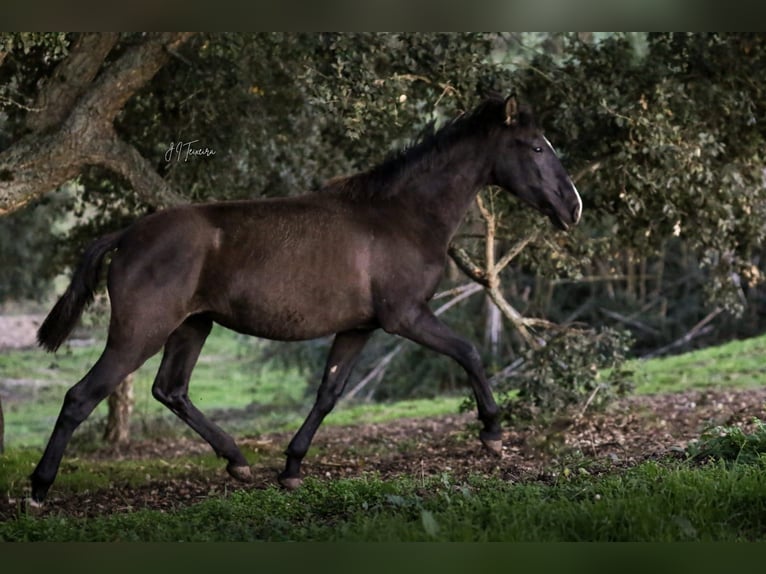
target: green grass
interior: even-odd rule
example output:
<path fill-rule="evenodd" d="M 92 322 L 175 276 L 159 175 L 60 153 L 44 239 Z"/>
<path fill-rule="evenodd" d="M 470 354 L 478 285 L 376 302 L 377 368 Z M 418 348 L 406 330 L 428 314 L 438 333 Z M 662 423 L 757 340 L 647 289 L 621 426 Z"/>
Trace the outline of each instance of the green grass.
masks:
<path fill-rule="evenodd" d="M 449 541 L 741 541 L 766 540 L 766 465 L 736 467 L 730 471 L 721 465 L 710 465 L 700 469 L 647 463 L 615 475 L 592 477 L 574 473 L 553 486 L 538 484 L 513 484 L 498 479 L 477 477 L 457 483 L 448 474 L 425 480 L 405 478 L 385 482 L 373 476 L 335 481 L 307 480 L 302 490 L 290 493 L 273 488 L 236 492 L 225 498 L 212 498 L 199 504 L 165 512 L 147 510 L 88 519 L 73 519 L 62 516 L 43 518 L 28 516 L 0 524 L 0 541 L 343 541 L 348 542 Z"/>
<path fill-rule="evenodd" d="M 756 387 L 766 385 L 766 363 L 763 359 L 766 354 L 766 335 L 739 341 L 733 341 L 719 346 L 668 357 L 631 361 L 628 366 L 635 371 L 636 393 L 645 394 L 675 392 L 692 389 L 729 387 L 738 388 Z"/>
<path fill-rule="evenodd" d="M 220 460 L 213 453 L 187 456 L 170 463 L 160 458 L 149 458 L 125 461 L 109 460 L 90 460 L 74 456 L 66 456 L 61 464 L 59 474 L 56 480 L 56 487 L 63 495 L 80 493 L 108 488 L 116 484 L 135 487 L 157 481 L 203 475 L 219 474 L 223 477 L 224 471 Z M 7 493 L 14 497 L 24 496 L 28 483 L 28 477 L 39 460 L 41 453 L 37 448 L 11 449 L 0 458 L 0 492 Z M 262 453 L 242 445 L 242 451 L 251 463 L 258 464 L 262 458 Z"/>

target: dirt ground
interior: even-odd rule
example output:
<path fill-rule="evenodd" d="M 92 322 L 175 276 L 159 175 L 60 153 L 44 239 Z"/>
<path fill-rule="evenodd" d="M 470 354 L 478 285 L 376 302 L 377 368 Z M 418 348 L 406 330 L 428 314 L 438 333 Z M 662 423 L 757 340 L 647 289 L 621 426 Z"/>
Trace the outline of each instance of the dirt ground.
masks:
<path fill-rule="evenodd" d="M 447 471 L 457 478 L 476 473 L 494 476 L 512 482 L 551 482 L 566 466 L 574 471 L 583 466 L 592 473 L 618 471 L 646 460 L 670 456 L 683 457 L 683 448 L 705 428 L 714 425 L 749 425 L 754 417 L 765 417 L 766 388 L 731 391 L 697 391 L 668 395 L 631 397 L 616 404 L 605 413 L 591 413 L 546 425 L 504 430 L 504 456 L 498 458 L 482 450 L 476 437 L 477 427 L 473 413 L 345 427 L 322 426 L 303 467 L 304 475 L 327 480 L 376 473 L 384 479 L 399 476 L 421 477 L 438 476 Z M 262 461 L 252 467 L 254 481 L 244 485 L 227 476 L 223 461 L 218 471 L 204 474 L 192 470 L 183 478 L 151 482 L 137 489 L 116 483 L 106 490 L 63 495 L 57 494 L 54 486 L 41 513 L 88 516 L 148 508 L 166 510 L 243 489 L 264 488 L 274 485 L 284 459 L 282 452 L 291 438 L 289 434 L 281 433 L 241 439 L 240 443 L 260 452 Z M 175 457 L 196 452 L 209 452 L 209 447 L 200 440 L 185 438 L 136 442 L 118 451 L 106 449 L 78 457 L 117 459 L 163 458 L 169 464 L 184 464 Z M 0 519 L 9 518 L 19 511 L 19 502 L 0 493 Z"/>

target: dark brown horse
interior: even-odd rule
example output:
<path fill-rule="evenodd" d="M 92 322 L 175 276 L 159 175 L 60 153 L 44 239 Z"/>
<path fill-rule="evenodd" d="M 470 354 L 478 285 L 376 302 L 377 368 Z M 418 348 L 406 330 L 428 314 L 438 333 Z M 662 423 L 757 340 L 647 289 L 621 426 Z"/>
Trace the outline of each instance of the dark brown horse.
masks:
<path fill-rule="evenodd" d="M 454 359 L 467 371 L 483 426 L 479 436 L 486 447 L 499 454 L 501 448 L 498 412 L 476 348 L 439 320 L 427 305 L 443 276 L 448 244 L 480 187 L 498 185 L 541 212 L 563 231 L 578 222 L 582 207 L 580 197 L 553 150 L 533 121 L 530 111 L 511 97 L 491 99 L 368 171 L 331 182 L 318 193 L 288 198 L 186 205 L 145 216 L 123 231 L 102 237 L 88 246 L 69 286 L 38 331 L 39 344 L 54 352 L 68 336 L 94 291 L 105 254 L 116 249 L 107 273 L 112 316 L 104 352 L 85 377 L 68 391 L 45 452 L 31 476 L 33 501 L 42 502 L 55 478 L 66 446 L 78 424 L 129 374 L 164 347 L 164 353 L 152 394 L 205 439 L 218 455 L 228 460 L 227 471 L 237 479 L 250 479 L 249 464 L 230 435 L 208 420 L 190 401 L 187 393 L 191 372 L 214 322 L 242 333 L 278 340 L 303 340 L 335 334 L 315 404 L 286 450 L 286 466 L 278 479 L 287 489 L 300 486 L 300 465 L 321 422 L 335 404 L 364 345 L 376 328 L 405 337 Z"/>

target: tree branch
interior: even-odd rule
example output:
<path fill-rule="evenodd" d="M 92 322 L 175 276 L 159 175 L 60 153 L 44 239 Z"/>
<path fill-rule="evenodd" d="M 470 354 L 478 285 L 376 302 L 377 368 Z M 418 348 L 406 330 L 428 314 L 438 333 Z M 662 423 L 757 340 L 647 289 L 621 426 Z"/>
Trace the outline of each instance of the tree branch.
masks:
<path fill-rule="evenodd" d="M 577 183 L 584 177 L 589 174 L 593 173 L 602 167 L 604 160 L 600 160 L 592 162 L 577 172 L 571 179 L 576 183 Z"/>
<path fill-rule="evenodd" d="M 167 181 L 162 178 L 147 159 L 143 157 L 135 147 L 125 142 L 112 132 L 112 137 L 104 147 L 105 154 L 97 160 L 90 155 L 91 162 L 103 165 L 122 176 L 128 181 L 135 192 L 142 200 L 150 205 L 160 208 L 179 204 L 185 201 Z"/>
<path fill-rule="evenodd" d="M 496 273 L 500 273 L 524 248 L 529 243 L 537 238 L 539 232 L 536 231 L 518 242 L 499 260 L 495 266 Z"/>
<path fill-rule="evenodd" d="M 713 311 L 696 324 L 683 336 L 671 343 L 661 348 L 642 356 L 641 359 L 658 357 L 666 353 L 676 347 L 686 344 L 696 337 L 707 332 L 705 328 L 709 322 L 723 312 L 723 308 L 716 307 Z"/>
<path fill-rule="evenodd" d="M 498 283 L 498 275 L 495 268 L 495 246 L 496 220 L 494 214 L 485 206 L 480 194 L 476 198 L 476 202 L 482 217 L 485 221 L 485 271 L 488 281 L 488 288 L 496 287 Z"/>
<path fill-rule="evenodd" d="M 448 253 L 461 271 L 474 281 L 484 286 L 488 286 L 488 278 L 486 272 L 477 265 L 466 251 L 455 243 L 450 243 L 448 249 Z"/>
<path fill-rule="evenodd" d="M 169 50 L 174 50 L 190 37 L 192 33 L 162 33 L 148 35 L 145 41 L 130 48 L 88 85 L 72 83 L 60 92 L 65 100 L 77 99 L 71 110 L 57 125 L 50 124 L 63 113 L 64 105 L 48 106 L 28 121 L 40 129 L 23 137 L 0 154 L 0 215 L 16 210 L 32 199 L 56 188 L 73 178 L 88 164 L 102 165 L 121 174 L 133 185 L 135 192 L 163 206 L 183 201 L 135 149 L 116 137 L 113 126 L 114 119 L 130 97 L 146 84 L 171 57 Z M 85 46 L 97 46 L 100 60 L 112 40 L 111 35 L 100 39 L 86 34 L 75 47 L 75 63 L 62 63 L 54 74 L 67 74 L 78 68 L 93 73 L 97 57 L 87 58 L 82 52 Z M 46 85 L 40 99 L 48 98 L 59 89 Z"/>
<path fill-rule="evenodd" d="M 189 39 L 194 34 L 189 32 L 150 34 L 144 42 L 129 49 L 114 64 L 104 71 L 85 95 L 82 102 L 78 107 L 89 110 L 105 121 L 112 122 L 117 113 L 122 109 L 127 101 L 155 75 L 169 60 L 172 52 Z"/>
<path fill-rule="evenodd" d="M 493 302 L 513 325 L 524 340 L 530 347 L 536 349 L 541 346 L 529 332 L 527 327 L 533 324 L 547 326 L 552 324 L 544 320 L 525 318 L 505 299 L 498 286 L 493 288 L 487 288 L 487 293 Z"/>
<path fill-rule="evenodd" d="M 34 132 L 42 131 L 59 124 L 70 114 L 77 100 L 86 90 L 96 76 L 107 56 L 119 39 L 119 33 L 82 33 L 75 41 L 67 57 L 58 65 L 53 74 L 43 85 L 39 92 L 32 110 L 27 116 L 26 121 L 27 127 Z"/>

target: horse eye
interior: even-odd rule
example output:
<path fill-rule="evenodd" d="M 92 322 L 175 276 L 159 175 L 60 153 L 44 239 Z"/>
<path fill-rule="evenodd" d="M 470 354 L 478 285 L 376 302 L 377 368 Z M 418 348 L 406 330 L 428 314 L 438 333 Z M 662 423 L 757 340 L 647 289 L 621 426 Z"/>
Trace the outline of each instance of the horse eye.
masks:
<path fill-rule="evenodd" d="M 532 148 L 535 153 L 541 153 L 543 150 L 543 148 L 538 146 Z"/>

